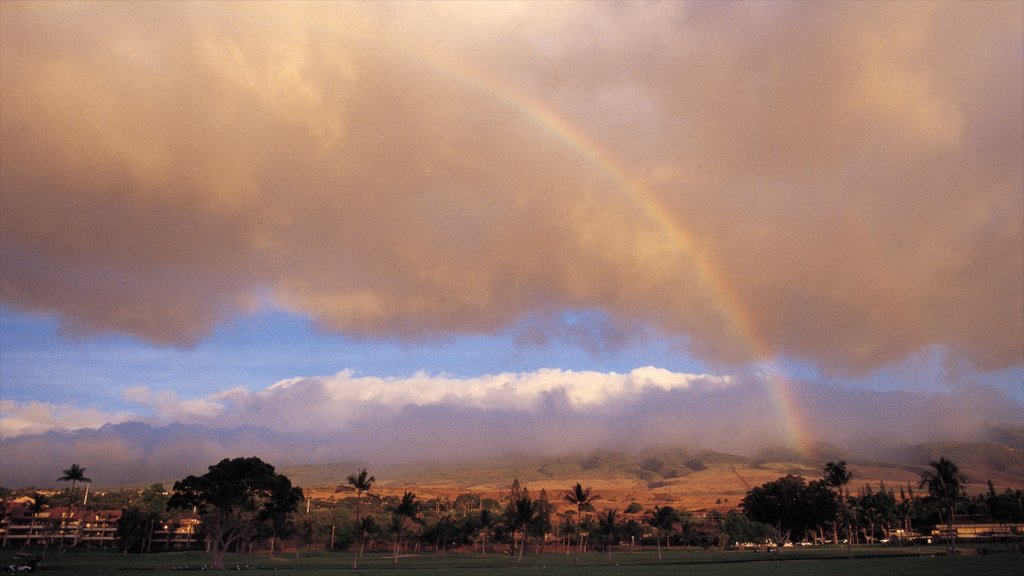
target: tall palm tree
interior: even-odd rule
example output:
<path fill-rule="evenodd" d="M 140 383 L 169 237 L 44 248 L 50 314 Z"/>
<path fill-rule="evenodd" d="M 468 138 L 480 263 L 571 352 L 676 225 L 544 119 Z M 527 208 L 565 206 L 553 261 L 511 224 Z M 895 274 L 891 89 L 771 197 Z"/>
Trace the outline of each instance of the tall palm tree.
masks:
<path fill-rule="evenodd" d="M 846 507 L 846 498 L 844 494 L 844 488 L 852 480 L 852 473 L 848 470 L 846 461 L 841 460 L 838 462 L 827 462 L 824 467 L 824 475 L 823 479 L 826 485 L 837 490 L 837 496 L 840 506 L 840 515 L 846 520 L 847 530 L 847 537 L 848 557 L 852 559 L 852 535 L 850 523 L 850 516 L 847 512 Z M 834 544 L 838 542 L 836 521 L 833 521 L 833 538 Z"/>
<path fill-rule="evenodd" d="M 69 468 L 63 471 L 63 475 L 56 480 L 65 482 L 70 481 L 71 485 L 68 498 L 69 508 L 65 516 L 64 526 L 61 532 L 61 544 L 60 549 L 63 553 L 64 542 L 64 538 L 67 526 L 68 516 L 72 516 L 74 509 L 74 493 L 76 484 L 80 482 L 87 483 L 91 483 L 91 479 L 84 476 L 86 468 L 80 466 L 74 462 Z"/>
<path fill-rule="evenodd" d="M 390 528 L 395 537 L 394 555 L 392 565 L 396 566 L 398 562 L 400 538 L 404 530 L 406 520 L 411 519 L 415 521 L 419 512 L 420 502 L 418 502 L 414 493 L 406 491 L 403 496 L 400 502 L 392 508 L 392 512 Z"/>
<path fill-rule="evenodd" d="M 942 456 L 938 461 L 933 461 L 929 463 L 932 469 L 922 472 L 919 488 L 927 488 L 930 496 L 936 499 L 939 504 L 940 518 L 944 515 L 947 527 L 947 550 L 955 554 L 957 550 L 956 543 L 955 515 L 957 502 L 965 495 L 964 485 L 968 480 L 960 471 L 958 466 Z"/>
<path fill-rule="evenodd" d="M 361 496 L 371 490 L 375 481 L 375 477 L 369 476 L 366 468 L 362 468 L 357 473 L 347 477 L 347 482 L 357 491 L 357 498 L 355 514 L 355 524 L 357 531 L 359 530 L 361 506 Z M 358 559 L 361 555 L 363 549 L 361 545 L 359 555 L 353 555 L 353 570 L 358 569 Z M 357 538 L 361 540 L 366 537 L 357 532 Z"/>
<path fill-rule="evenodd" d="M 579 536 L 579 545 L 577 555 L 574 559 L 574 562 L 578 561 L 578 552 L 582 550 L 583 545 L 582 514 L 583 511 L 592 511 L 594 508 L 593 503 L 601 497 L 593 494 L 590 487 L 583 488 L 580 483 L 576 483 L 574 487 L 566 492 L 564 500 L 577 508 L 577 525 Z"/>

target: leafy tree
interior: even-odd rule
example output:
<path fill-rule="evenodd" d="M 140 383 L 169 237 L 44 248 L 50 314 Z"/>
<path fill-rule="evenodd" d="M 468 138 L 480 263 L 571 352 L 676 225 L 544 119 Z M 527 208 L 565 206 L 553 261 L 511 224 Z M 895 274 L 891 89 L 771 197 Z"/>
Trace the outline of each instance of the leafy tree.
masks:
<path fill-rule="evenodd" d="M 147 511 L 137 507 L 131 507 L 123 510 L 117 526 L 116 537 L 123 552 L 144 552 L 148 536 L 152 529 L 152 524 L 156 519 Z"/>
<path fill-rule="evenodd" d="M 743 514 L 736 511 L 731 511 L 724 519 L 722 523 L 722 530 L 735 544 L 746 543 L 762 543 L 774 534 L 774 528 L 770 525 L 752 520 Z"/>
<path fill-rule="evenodd" d="M 579 535 L 579 546 L 578 551 L 582 551 L 583 545 L 583 520 L 582 511 L 594 511 L 594 502 L 601 497 L 593 494 L 590 487 L 583 488 L 580 483 L 576 483 L 574 487 L 566 492 L 564 498 L 567 503 L 576 507 L 577 515 L 577 528 Z M 574 558 L 574 562 L 578 561 L 578 555 Z"/>
<path fill-rule="evenodd" d="M 357 528 L 357 538 L 363 539 L 358 529 L 360 523 L 361 501 L 362 495 L 371 491 L 372 487 L 376 480 L 374 476 L 369 476 L 366 468 L 362 468 L 356 474 L 347 476 L 347 483 L 356 490 L 356 500 L 355 519 L 354 523 Z M 361 556 L 364 548 L 360 546 L 359 554 L 353 554 L 353 561 L 352 570 L 358 569 L 358 560 Z"/>
<path fill-rule="evenodd" d="M 1013 490 L 1006 488 L 1003 492 L 997 493 L 990 479 L 989 484 L 989 493 L 986 498 L 990 512 L 996 521 L 1002 523 L 1017 523 L 1024 522 L 1024 490 Z"/>
<path fill-rule="evenodd" d="M 302 489 L 292 486 L 288 477 L 275 473 L 275 468 L 256 457 L 223 459 L 223 461 L 209 467 L 209 471 L 201 476 L 191 475 L 175 483 L 168 504 L 169 508 L 190 509 L 195 508 L 201 516 L 213 557 L 213 568 L 224 569 L 224 554 L 232 544 L 251 538 L 260 526 L 277 521 L 295 511 L 303 498 Z"/>
<path fill-rule="evenodd" d="M 792 532 L 800 533 L 813 529 L 834 517 L 836 513 L 836 501 L 834 495 L 824 481 L 815 481 L 808 484 L 801 477 L 790 475 L 751 489 L 742 501 L 741 506 L 745 514 L 751 519 L 774 526 L 776 530 L 775 540 L 780 545 L 788 541 Z"/>
<path fill-rule="evenodd" d="M 164 512 L 167 508 L 167 504 L 169 497 L 163 485 L 158 483 L 155 483 L 143 489 L 140 494 L 139 507 L 148 512 L 158 515 Z"/>
<path fill-rule="evenodd" d="M 169 498 L 162 484 L 153 484 L 141 490 L 126 491 L 120 495 L 122 515 L 119 520 L 116 535 L 122 549 L 125 553 L 132 552 L 147 552 L 147 544 L 151 539 L 153 525 L 160 521 L 162 516 L 166 511 Z"/>
<path fill-rule="evenodd" d="M 922 472 L 919 488 L 927 488 L 929 495 L 939 504 L 940 519 L 944 518 L 947 528 L 947 547 L 951 552 L 956 553 L 956 537 L 955 520 L 957 502 L 965 496 L 964 485 L 968 479 L 960 472 L 958 465 L 942 456 L 938 461 L 933 461 L 929 463 L 932 469 Z"/>
<path fill-rule="evenodd" d="M 890 491 L 885 489 L 884 483 L 881 483 L 878 491 L 874 491 L 870 486 L 866 486 L 857 501 L 860 514 L 867 526 L 866 538 L 871 542 L 876 536 L 876 528 L 881 530 L 885 538 L 889 537 L 890 527 L 897 517 L 897 504 L 894 494 Z"/>

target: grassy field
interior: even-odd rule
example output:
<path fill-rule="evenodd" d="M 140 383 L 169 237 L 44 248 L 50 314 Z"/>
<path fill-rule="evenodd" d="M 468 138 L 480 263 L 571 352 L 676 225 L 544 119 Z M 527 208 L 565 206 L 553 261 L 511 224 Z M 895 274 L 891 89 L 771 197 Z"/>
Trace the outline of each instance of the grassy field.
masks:
<path fill-rule="evenodd" d="M 939 576 L 1024 576 L 1024 555 L 990 545 L 989 554 L 951 557 L 941 555 L 942 549 L 877 548 L 857 548 L 854 560 L 847 560 L 845 550 L 830 548 L 785 551 L 782 555 L 739 551 L 714 552 L 672 549 L 664 552 L 664 560 L 659 560 L 656 552 L 615 553 L 610 563 L 607 554 L 591 553 L 581 555 L 577 564 L 573 556 L 551 553 L 539 556 L 526 554 L 520 564 L 507 555 L 488 556 L 451 554 L 444 557 L 428 554 L 402 556 L 397 568 L 392 568 L 390 556 L 379 554 L 368 555 L 361 560 L 358 572 L 351 570 L 351 555 L 346 553 L 319 553 L 273 558 L 229 555 L 225 564 L 229 571 L 261 574 L 315 576 L 344 573 L 361 574 L 482 576 L 492 574 L 508 576 L 522 575 L 635 576 L 647 575 L 768 576 L 796 576 L 826 574 L 830 576 L 860 575 Z M 40 568 L 41 573 L 53 576 L 119 574 L 145 576 L 168 576 L 201 571 L 209 562 L 209 555 L 196 552 L 129 555 L 106 552 L 71 551 L 60 557 L 52 548 Z M 13 550 L 1 550 L 0 564 L 4 569 L 15 554 Z"/>

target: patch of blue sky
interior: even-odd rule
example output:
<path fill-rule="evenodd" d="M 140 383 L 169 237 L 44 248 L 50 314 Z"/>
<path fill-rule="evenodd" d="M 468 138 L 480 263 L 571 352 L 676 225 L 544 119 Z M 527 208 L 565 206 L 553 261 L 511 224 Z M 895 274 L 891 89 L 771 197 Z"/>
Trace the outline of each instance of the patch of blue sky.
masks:
<path fill-rule="evenodd" d="M 141 385 L 153 391 L 169 389 L 186 399 L 238 387 L 258 391 L 279 380 L 294 377 L 327 376 L 347 369 L 364 376 L 399 377 L 421 372 L 467 377 L 504 372 L 526 372 L 546 368 L 623 372 L 649 365 L 676 371 L 704 372 L 708 369 L 685 353 L 677 340 L 660 337 L 634 327 L 623 337 L 602 313 L 590 311 L 565 311 L 546 321 L 528 321 L 492 335 L 458 335 L 408 342 L 392 339 L 353 338 L 319 330 L 304 316 L 266 308 L 221 327 L 209 338 L 190 348 L 162 347 L 124 335 L 69 336 L 62 332 L 56 317 L 28 314 L 5 307 L 0 308 L 0 398 L 23 402 L 36 401 L 121 410 L 131 407 L 122 399 L 124 390 Z"/>

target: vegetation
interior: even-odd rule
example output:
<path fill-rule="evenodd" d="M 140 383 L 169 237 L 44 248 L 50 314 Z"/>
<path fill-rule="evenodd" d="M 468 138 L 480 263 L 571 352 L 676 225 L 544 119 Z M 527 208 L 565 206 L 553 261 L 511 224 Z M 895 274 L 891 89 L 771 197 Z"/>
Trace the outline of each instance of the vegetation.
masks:
<path fill-rule="evenodd" d="M 78 482 L 89 483 L 92 481 L 84 475 L 86 469 L 74 462 L 69 468 L 63 471 L 63 475 L 56 480 L 64 482 L 71 481 L 71 486 L 68 495 L 68 512 L 64 517 L 64 525 L 61 531 L 60 551 L 63 553 L 64 547 L 64 537 L 66 530 L 67 519 L 72 516 L 75 505 L 75 487 Z"/>
<path fill-rule="evenodd" d="M 963 485 L 967 479 L 961 474 L 958 466 L 944 457 L 929 463 L 933 469 L 922 473 L 919 487 L 927 489 L 930 497 L 935 499 L 939 506 L 940 519 L 944 518 L 947 526 L 947 545 L 954 554 L 956 550 L 956 514 L 957 504 L 964 496 Z"/>
<path fill-rule="evenodd" d="M 363 493 L 369 493 L 376 480 L 374 476 L 369 476 L 366 468 L 361 468 L 356 474 L 347 476 L 347 483 L 356 490 L 356 499 L 355 522 L 357 542 L 360 544 L 360 549 L 358 554 L 353 554 L 353 559 L 352 570 L 358 569 L 358 559 L 362 555 L 364 548 L 366 532 L 361 530 L 362 525 L 360 515 L 361 501 Z"/>
<path fill-rule="evenodd" d="M 576 508 L 576 513 L 577 529 L 579 544 L 577 554 L 583 549 L 584 543 L 584 526 L 582 513 L 585 511 L 593 511 L 594 507 L 594 503 L 599 497 L 592 494 L 592 490 L 590 487 L 584 488 L 580 483 L 576 483 L 574 487 L 566 492 L 564 497 L 565 501 Z"/>
<path fill-rule="evenodd" d="M 202 476 L 191 475 L 175 483 L 168 504 L 170 508 L 193 509 L 200 513 L 213 557 L 213 568 L 224 569 L 224 555 L 234 542 L 251 538 L 262 528 L 271 527 L 273 535 L 286 525 L 287 515 L 296 510 L 303 497 L 302 489 L 293 487 L 288 477 L 275 473 L 274 467 L 255 457 L 227 459 L 209 467 L 209 472 Z"/>
<path fill-rule="evenodd" d="M 408 489 L 400 496 L 385 487 L 383 497 L 363 497 L 379 488 L 365 467 L 349 477 L 349 495 L 312 498 L 298 511 L 304 493 L 271 466 L 254 457 L 222 461 L 201 477 L 190 476 L 175 484 L 170 496 L 160 484 L 137 489 L 93 493 L 88 501 L 90 509 L 122 509 L 116 550 L 136 554 L 186 548 L 213 552 L 213 567 L 227 567 L 226 558 L 246 558 L 246 563 L 285 568 L 274 556 L 275 549 L 291 548 L 295 560 L 302 556 L 335 567 L 342 556 L 331 551 L 350 551 L 363 571 L 384 565 L 445 566 L 424 561 L 424 556 L 447 558 L 454 549 L 452 565 L 469 570 L 510 562 L 512 567 L 588 565 L 587 572 L 600 572 L 599 566 L 638 566 L 639 573 L 656 573 L 669 564 L 696 562 L 729 563 L 759 552 L 759 559 L 789 557 L 829 559 L 897 554 L 942 553 L 941 543 L 934 549 L 910 540 L 919 532 L 928 536 L 936 526 L 949 535 L 950 518 L 970 516 L 1011 526 L 1024 521 L 1024 491 L 1007 488 L 1000 492 L 990 481 L 987 493 L 967 498 L 956 466 L 931 466 L 917 483 L 889 487 L 882 483 L 849 488 L 851 476 L 844 462 L 827 463 L 819 479 L 789 474 L 750 488 L 736 511 L 688 510 L 667 505 L 644 506 L 627 500 L 596 513 L 593 503 L 605 499 L 578 481 L 553 504 L 542 489 L 535 496 L 517 481 L 498 500 L 467 492 L 451 499 L 432 495 L 423 500 Z M 172 545 L 171 535 L 179 518 L 186 521 L 194 511 L 202 520 L 197 533 Z M 950 493 L 931 489 L 932 485 L 958 487 Z M 40 512 L 48 505 L 42 496 L 33 504 Z M 552 554 L 549 548 L 557 542 L 561 553 Z M 765 556 L 770 548 L 786 554 Z M 153 556 L 176 557 L 174 552 Z M 914 487 L 928 489 L 915 495 Z M 4 491 L 9 498 L 19 492 Z"/>

